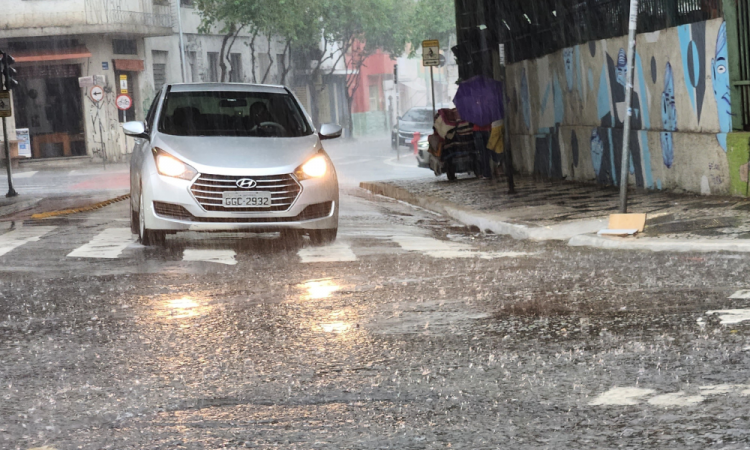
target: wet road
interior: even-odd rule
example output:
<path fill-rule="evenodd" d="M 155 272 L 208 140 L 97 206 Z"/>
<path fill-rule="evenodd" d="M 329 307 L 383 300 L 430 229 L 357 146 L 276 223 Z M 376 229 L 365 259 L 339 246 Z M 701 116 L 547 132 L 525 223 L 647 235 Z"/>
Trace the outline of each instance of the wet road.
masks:
<path fill-rule="evenodd" d="M 750 439 L 749 321 L 748 260 L 731 254 L 660 254 L 587 250 L 554 243 L 533 243 L 477 233 L 428 212 L 367 194 L 344 182 L 339 240 L 331 247 L 311 247 L 305 239 L 285 243 L 275 235 L 178 235 L 169 239 L 166 248 L 143 248 L 127 231 L 127 201 L 90 213 L 42 221 L 3 223 L 0 232 L 0 449 L 27 449 L 45 446 L 56 449 L 377 448 L 746 448 Z M 343 180 L 383 173 L 410 176 L 422 174 L 397 167 L 385 151 L 361 173 L 340 167 Z M 362 156 L 332 152 L 338 162 L 355 161 Z"/>

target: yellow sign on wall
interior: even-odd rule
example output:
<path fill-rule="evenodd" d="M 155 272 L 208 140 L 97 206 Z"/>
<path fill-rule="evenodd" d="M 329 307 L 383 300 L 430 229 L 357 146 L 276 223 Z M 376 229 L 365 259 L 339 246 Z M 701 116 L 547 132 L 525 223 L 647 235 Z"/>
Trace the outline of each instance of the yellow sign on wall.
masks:
<path fill-rule="evenodd" d="M 120 93 L 123 94 L 127 94 L 128 92 L 128 84 L 127 75 L 123 74 L 119 76 L 120 84 Z"/>
<path fill-rule="evenodd" d="M 10 94 L 10 91 L 0 91 L 0 117 L 11 117 L 12 113 Z"/>

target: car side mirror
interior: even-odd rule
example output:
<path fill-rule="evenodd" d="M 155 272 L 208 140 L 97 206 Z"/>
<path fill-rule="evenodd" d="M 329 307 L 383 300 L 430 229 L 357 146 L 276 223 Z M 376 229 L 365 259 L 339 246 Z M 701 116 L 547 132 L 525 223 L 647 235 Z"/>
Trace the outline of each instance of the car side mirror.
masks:
<path fill-rule="evenodd" d="M 151 139 L 146 130 L 144 123 L 140 121 L 131 121 L 123 124 L 123 130 L 126 135 L 136 138 L 147 139 Z"/>
<path fill-rule="evenodd" d="M 343 130 L 341 126 L 337 124 L 328 123 L 326 124 L 322 124 L 320 128 L 319 135 L 321 140 L 332 139 L 339 138 L 341 135 Z"/>

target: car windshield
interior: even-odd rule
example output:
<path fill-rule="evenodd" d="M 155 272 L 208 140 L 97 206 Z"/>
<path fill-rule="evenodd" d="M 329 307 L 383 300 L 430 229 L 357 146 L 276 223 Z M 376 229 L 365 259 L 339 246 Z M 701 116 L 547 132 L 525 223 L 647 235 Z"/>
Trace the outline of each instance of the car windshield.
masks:
<path fill-rule="evenodd" d="M 159 121 L 159 131 L 166 134 L 180 136 L 242 136 L 265 137 L 298 137 L 312 134 L 312 130 L 293 97 L 287 94 L 226 91 L 199 91 L 197 92 L 171 92 L 167 94 Z"/>
<path fill-rule="evenodd" d="M 402 120 L 412 122 L 431 123 L 433 122 L 432 115 L 432 111 L 425 109 L 410 109 L 404 116 Z"/>

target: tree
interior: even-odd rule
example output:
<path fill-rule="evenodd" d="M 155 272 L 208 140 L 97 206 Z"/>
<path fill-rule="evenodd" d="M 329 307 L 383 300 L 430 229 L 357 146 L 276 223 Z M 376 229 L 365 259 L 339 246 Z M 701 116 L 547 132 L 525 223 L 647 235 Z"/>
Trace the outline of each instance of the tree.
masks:
<path fill-rule="evenodd" d="M 414 57 L 421 48 L 421 41 L 429 39 L 438 39 L 442 45 L 447 45 L 451 36 L 456 34 L 455 9 L 455 5 L 453 0 L 418 0 L 411 13 L 409 37 L 410 49 L 410 57 Z"/>

